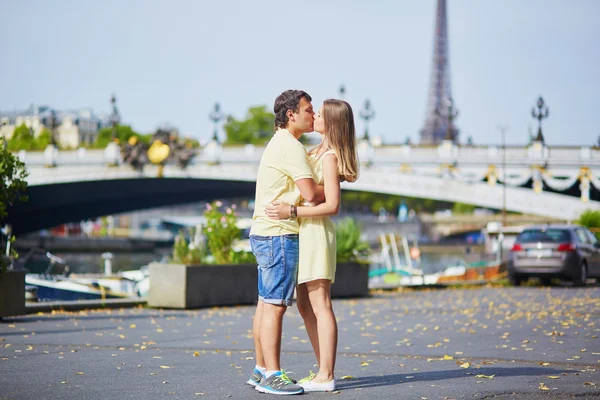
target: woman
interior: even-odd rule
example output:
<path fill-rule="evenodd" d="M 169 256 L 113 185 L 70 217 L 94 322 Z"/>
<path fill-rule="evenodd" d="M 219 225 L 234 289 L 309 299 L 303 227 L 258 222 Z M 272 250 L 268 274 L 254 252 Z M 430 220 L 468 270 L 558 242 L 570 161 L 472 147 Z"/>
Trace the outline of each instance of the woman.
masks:
<path fill-rule="evenodd" d="M 325 101 L 319 112 L 315 115 L 314 130 L 321 133 L 321 143 L 314 149 L 309 152 L 309 161 L 312 167 L 315 182 L 324 186 L 325 201 L 318 205 L 303 203 L 298 207 L 284 203 L 276 202 L 266 208 L 266 216 L 275 219 L 284 219 L 297 215 L 300 224 L 299 239 L 300 250 L 298 271 L 297 304 L 319 365 L 319 372 L 297 382 L 307 391 L 335 391 L 334 369 L 336 358 L 338 332 L 337 325 L 331 302 L 330 288 L 335 279 L 336 259 L 336 238 L 335 229 L 329 217 L 338 213 L 340 202 L 340 181 L 354 182 L 358 177 L 359 164 L 356 149 L 355 129 L 352 108 L 346 101 L 330 99 Z"/>

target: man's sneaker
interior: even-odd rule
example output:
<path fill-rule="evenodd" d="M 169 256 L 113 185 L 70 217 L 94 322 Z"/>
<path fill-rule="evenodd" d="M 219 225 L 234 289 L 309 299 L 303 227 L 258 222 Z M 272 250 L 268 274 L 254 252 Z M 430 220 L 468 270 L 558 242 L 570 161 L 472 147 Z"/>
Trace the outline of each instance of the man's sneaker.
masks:
<path fill-rule="evenodd" d="M 284 371 L 279 371 L 269 377 L 262 380 L 255 388 L 258 392 L 280 395 L 292 395 L 301 394 L 305 391 L 301 386 L 294 384 L 290 378 L 288 378 Z"/>
<path fill-rule="evenodd" d="M 252 385 L 250 386 L 256 387 L 261 381 L 264 377 L 264 376 L 261 371 L 256 368 L 255 367 L 250 377 L 247 382 L 247 384 Z"/>
<path fill-rule="evenodd" d="M 330 392 L 335 391 L 335 379 L 327 382 L 318 383 L 313 380 L 306 381 L 308 382 L 302 382 L 298 384 L 303 388 L 305 392 Z"/>

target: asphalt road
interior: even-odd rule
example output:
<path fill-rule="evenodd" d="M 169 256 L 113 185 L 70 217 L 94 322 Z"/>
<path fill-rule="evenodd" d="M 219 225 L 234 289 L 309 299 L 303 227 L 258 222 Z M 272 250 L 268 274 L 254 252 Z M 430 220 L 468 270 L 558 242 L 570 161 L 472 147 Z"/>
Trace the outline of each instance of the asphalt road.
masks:
<path fill-rule="evenodd" d="M 331 396 L 348 399 L 503 399 L 592 398 L 600 395 L 600 288 L 538 287 L 412 290 L 378 293 L 367 299 L 333 301 L 340 329 L 337 367 L 338 391 L 333 393 L 312 393 L 303 395 L 321 399 Z M 204 398 L 263 399 L 269 397 L 244 384 L 254 365 L 251 331 L 253 306 L 182 311 L 137 308 L 30 315 L 6 319 L 0 325 L 0 399 L 193 399 Z M 302 321 L 296 309 L 291 307 L 285 316 L 282 364 L 297 379 L 306 376 L 315 362 Z"/>

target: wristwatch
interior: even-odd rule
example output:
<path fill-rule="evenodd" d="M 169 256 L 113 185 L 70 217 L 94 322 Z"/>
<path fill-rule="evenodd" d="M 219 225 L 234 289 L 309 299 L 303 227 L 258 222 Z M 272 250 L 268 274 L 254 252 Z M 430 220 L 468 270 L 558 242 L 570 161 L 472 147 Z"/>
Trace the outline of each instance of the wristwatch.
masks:
<path fill-rule="evenodd" d="M 297 218 L 297 207 L 294 205 L 290 205 L 290 219 L 295 218 Z"/>

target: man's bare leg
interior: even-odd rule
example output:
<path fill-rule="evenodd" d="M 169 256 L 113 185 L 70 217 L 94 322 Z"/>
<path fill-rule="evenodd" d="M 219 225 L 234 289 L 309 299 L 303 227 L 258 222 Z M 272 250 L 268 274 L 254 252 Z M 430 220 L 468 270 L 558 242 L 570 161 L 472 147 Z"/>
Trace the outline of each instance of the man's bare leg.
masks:
<path fill-rule="evenodd" d="M 287 308 L 286 306 L 264 303 L 262 309 L 262 316 L 259 331 L 260 344 L 264 361 L 267 371 L 278 371 L 281 369 L 280 362 L 281 347 L 282 325 L 283 316 Z"/>
<path fill-rule="evenodd" d="M 265 363 L 262 349 L 260 339 L 260 329 L 261 321 L 263 313 L 263 307 L 264 303 L 259 300 L 257 305 L 255 314 L 253 322 L 253 334 L 255 351 L 256 365 L 259 367 L 265 368 Z"/>

